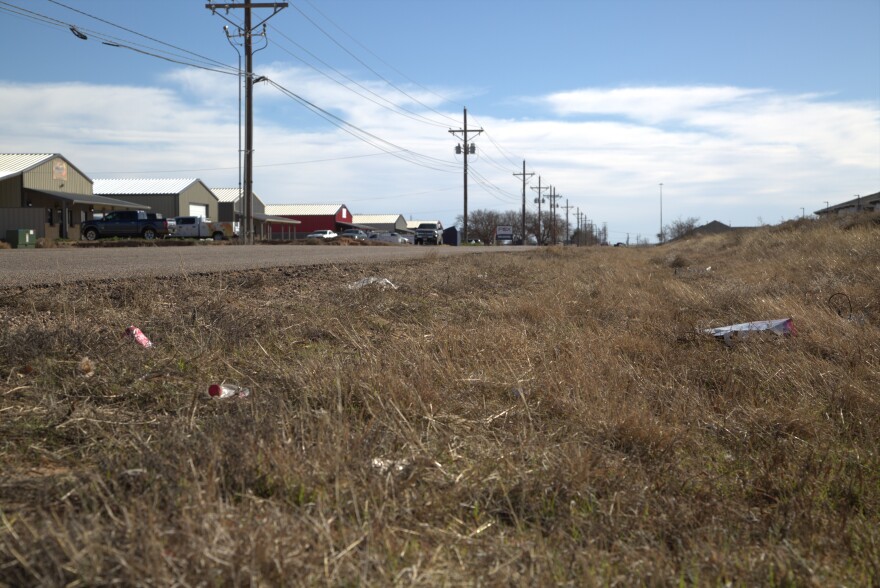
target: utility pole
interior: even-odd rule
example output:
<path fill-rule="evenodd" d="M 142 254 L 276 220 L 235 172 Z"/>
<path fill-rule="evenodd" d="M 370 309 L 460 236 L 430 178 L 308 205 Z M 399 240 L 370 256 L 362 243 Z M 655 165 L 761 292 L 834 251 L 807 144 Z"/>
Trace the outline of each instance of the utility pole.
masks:
<path fill-rule="evenodd" d="M 538 234 L 537 236 L 538 244 L 541 245 L 543 240 L 542 229 L 541 207 L 541 203 L 544 201 L 542 193 L 544 189 L 545 190 L 549 188 L 545 186 L 543 188 L 541 185 L 541 176 L 539 176 L 539 180 L 537 188 L 533 186 L 532 189 L 538 191 L 538 197 L 534 199 L 538 206 Z"/>
<path fill-rule="evenodd" d="M 228 14 L 231 9 L 244 8 L 244 24 L 243 28 L 236 22 L 221 14 L 220 16 L 239 30 L 239 35 L 244 37 L 245 67 L 245 143 L 244 188 L 245 212 L 244 243 L 253 244 L 254 235 L 253 230 L 253 87 L 254 80 L 253 69 L 253 55 L 252 38 L 255 30 L 261 26 L 265 35 L 265 22 L 280 11 L 288 6 L 288 2 L 273 2 L 253 3 L 249 0 L 245 0 L 241 3 L 209 3 L 204 6 L 211 10 L 212 14 L 216 14 L 218 9 L 223 10 Z M 251 8 L 273 8 L 273 13 L 256 25 L 252 25 Z"/>
<path fill-rule="evenodd" d="M 563 208 L 565 209 L 566 213 L 565 237 L 563 245 L 568 241 L 570 237 L 569 226 L 569 210 L 574 207 L 569 205 L 568 199 L 566 199 L 566 204 Z"/>
<path fill-rule="evenodd" d="M 558 244 L 558 216 L 557 212 L 560 207 L 558 201 L 560 195 L 556 191 L 555 185 L 551 190 L 552 223 L 553 243 L 554 245 Z"/>
<path fill-rule="evenodd" d="M 522 245 L 526 245 L 526 180 L 535 174 L 532 172 L 526 173 L 526 163 L 523 159 L 523 169 L 522 173 L 514 173 L 513 176 L 522 176 L 522 217 L 521 221 L 522 227 Z"/>
<path fill-rule="evenodd" d="M 469 133 L 474 133 L 479 134 L 483 132 L 483 129 L 473 130 L 468 131 L 467 124 L 467 109 L 464 107 L 464 124 L 463 129 L 455 130 L 450 129 L 449 132 L 456 136 L 456 133 L 462 133 L 463 149 L 461 144 L 456 146 L 456 153 L 463 153 L 464 157 L 463 176 L 463 198 L 464 202 L 463 219 L 463 242 L 468 243 L 468 153 L 475 154 L 475 144 L 467 142 Z"/>

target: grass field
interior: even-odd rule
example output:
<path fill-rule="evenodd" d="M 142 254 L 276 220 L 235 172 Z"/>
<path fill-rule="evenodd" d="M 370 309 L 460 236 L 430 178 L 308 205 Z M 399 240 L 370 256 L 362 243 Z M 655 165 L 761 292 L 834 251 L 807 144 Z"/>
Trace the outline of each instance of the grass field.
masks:
<path fill-rule="evenodd" d="M 541 585 L 867 586 L 880 580 L 880 226 L 869 216 L 846 225 L 805 221 L 651 248 L 560 248 L 381 265 L 266 270 L 165 280 L 128 281 L 0 291 L 0 585 Z M 727 346 L 696 331 L 701 328 L 792 316 L 797 337 L 755 337 Z M 211 399 L 207 387 L 219 381 L 250 387 L 248 398 Z M 363 277 L 386 277 L 399 288 L 347 287 Z M 136 324 L 155 344 L 146 350 L 122 334 Z"/>

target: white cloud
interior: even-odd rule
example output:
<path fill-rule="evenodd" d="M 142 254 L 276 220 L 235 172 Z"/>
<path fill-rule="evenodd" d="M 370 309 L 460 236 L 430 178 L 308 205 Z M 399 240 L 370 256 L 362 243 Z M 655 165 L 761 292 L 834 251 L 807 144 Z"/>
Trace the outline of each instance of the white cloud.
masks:
<path fill-rule="evenodd" d="M 692 112 L 714 107 L 725 107 L 747 98 L 762 94 L 762 90 L 753 90 L 731 87 L 696 86 L 698 87 L 636 87 L 605 89 L 585 89 L 551 94 L 544 99 L 560 116 L 579 115 L 609 115 L 626 117 L 634 120 L 652 123 L 687 119 Z"/>
<path fill-rule="evenodd" d="M 821 208 L 824 203 L 880 190 L 880 112 L 876 104 L 836 101 L 831 97 L 780 94 L 771 90 L 728 87 L 632 87 L 561 92 L 538 99 L 552 106 L 554 115 L 530 120 L 492 118 L 480 112 L 477 123 L 489 133 L 474 139 L 479 149 L 471 161 L 469 208 L 519 209 L 521 158 L 527 159 L 527 167 L 597 221 L 607 221 L 610 230 L 651 235 L 657 231 L 659 182 L 664 182 L 664 219 L 692 216 L 750 225 L 759 217 L 772 221 Z M 269 67 L 265 75 L 352 124 L 398 147 L 431 158 L 427 168 L 382 153 L 311 113 L 270 86 L 258 86 L 255 125 L 255 191 L 266 202 L 345 202 L 357 212 L 439 217 L 447 224 L 462 210 L 462 161 L 452 153 L 456 140 L 447 130 L 460 127 L 461 111 L 430 111 L 418 103 L 440 110 L 440 98 L 420 88 L 406 89 L 416 102 L 382 83 L 360 82 L 378 95 L 414 112 L 407 117 L 353 93 L 311 70 Z M 165 78 L 166 87 L 71 84 L 25 84 L 0 81 L 1 152 L 62 152 L 87 173 L 154 171 L 160 177 L 200 177 L 209 185 L 236 185 L 238 135 L 236 78 L 189 70 Z M 501 189 L 484 188 L 482 177 Z"/>

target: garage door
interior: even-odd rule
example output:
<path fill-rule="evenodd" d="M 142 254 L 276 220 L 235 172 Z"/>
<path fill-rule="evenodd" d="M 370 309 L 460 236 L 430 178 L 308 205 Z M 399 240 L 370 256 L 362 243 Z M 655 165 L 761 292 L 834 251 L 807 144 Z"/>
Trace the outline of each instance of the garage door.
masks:
<path fill-rule="evenodd" d="M 206 218 L 208 217 L 208 205 L 198 204 L 189 204 L 189 216 L 203 217 Z"/>

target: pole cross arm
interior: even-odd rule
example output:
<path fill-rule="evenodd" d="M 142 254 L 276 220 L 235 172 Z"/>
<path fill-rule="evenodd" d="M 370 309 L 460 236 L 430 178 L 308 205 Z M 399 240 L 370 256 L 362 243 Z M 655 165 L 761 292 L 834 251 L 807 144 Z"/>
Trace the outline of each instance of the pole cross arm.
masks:
<path fill-rule="evenodd" d="M 288 2 L 271 2 L 267 3 L 208 3 L 204 7 L 213 10 L 221 9 L 226 10 L 249 7 L 254 8 L 273 8 L 277 11 L 288 7 Z"/>

